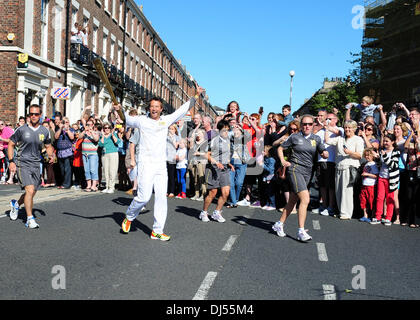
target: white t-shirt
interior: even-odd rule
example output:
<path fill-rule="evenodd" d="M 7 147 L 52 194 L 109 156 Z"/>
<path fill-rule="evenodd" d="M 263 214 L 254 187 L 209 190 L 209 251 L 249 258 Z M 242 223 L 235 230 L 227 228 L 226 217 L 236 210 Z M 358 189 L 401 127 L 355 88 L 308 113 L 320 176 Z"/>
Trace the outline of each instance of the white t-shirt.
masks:
<path fill-rule="evenodd" d="M 81 37 L 80 33 L 77 28 L 73 26 L 71 29 L 71 32 L 75 35 L 71 35 L 71 43 L 82 43 Z"/>
<path fill-rule="evenodd" d="M 177 161 L 176 168 L 177 169 L 187 168 L 188 163 L 187 156 L 187 148 L 179 148 L 176 153 L 176 154 L 179 158 L 184 157 L 184 159 L 182 160 Z"/>
<path fill-rule="evenodd" d="M 380 177 L 384 179 L 389 179 L 389 170 L 388 165 L 384 162 L 382 160 L 381 165 L 379 176 Z M 386 153 L 387 157 L 389 158 L 391 156 L 392 152 L 391 150 L 390 152 Z"/>
<path fill-rule="evenodd" d="M 366 164 L 363 170 L 364 173 L 368 173 L 376 175 L 378 175 L 379 171 L 379 170 L 375 162 L 373 161 L 367 163 Z M 365 177 L 363 177 L 363 183 L 362 181 L 363 186 L 375 186 L 377 182 L 377 178 Z"/>
<path fill-rule="evenodd" d="M 352 158 L 344 152 L 344 144 L 351 152 L 356 152 L 362 155 L 364 148 L 364 142 L 362 138 L 358 136 L 354 135 L 354 136 L 350 138 L 338 137 L 329 139 L 329 144 L 336 146 L 336 168 L 339 170 L 343 170 L 348 168 L 352 166 L 357 168 L 360 167 L 360 160 Z"/>
<path fill-rule="evenodd" d="M 322 129 L 315 134 L 320 137 L 322 142 L 324 145 L 330 156 L 326 159 L 322 158 L 318 153 L 318 162 L 331 162 L 335 163 L 336 153 L 336 147 L 325 143 L 325 129 Z M 340 136 L 333 133 L 329 131 L 329 138 L 334 138 Z M 340 130 L 341 134 L 341 136 L 344 136 L 344 132 L 343 128 L 339 127 L 334 128 Z"/>

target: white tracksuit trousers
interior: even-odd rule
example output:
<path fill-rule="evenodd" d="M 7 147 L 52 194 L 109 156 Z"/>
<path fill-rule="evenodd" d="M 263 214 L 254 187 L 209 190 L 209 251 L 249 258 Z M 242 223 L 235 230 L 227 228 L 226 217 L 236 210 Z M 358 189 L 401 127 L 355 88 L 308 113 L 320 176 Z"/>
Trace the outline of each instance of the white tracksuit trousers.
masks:
<path fill-rule="evenodd" d="M 138 183 L 137 195 L 133 200 L 126 213 L 127 219 L 131 221 L 135 220 L 143 207 L 147 204 L 151 197 L 154 188 L 155 193 L 154 212 L 154 218 L 153 231 L 162 235 L 167 216 L 167 200 L 166 196 L 167 188 L 167 173 L 166 162 L 163 164 L 156 164 L 148 163 L 146 167 L 145 164 L 139 163 L 137 167 L 138 171 L 138 177 L 137 175 Z"/>

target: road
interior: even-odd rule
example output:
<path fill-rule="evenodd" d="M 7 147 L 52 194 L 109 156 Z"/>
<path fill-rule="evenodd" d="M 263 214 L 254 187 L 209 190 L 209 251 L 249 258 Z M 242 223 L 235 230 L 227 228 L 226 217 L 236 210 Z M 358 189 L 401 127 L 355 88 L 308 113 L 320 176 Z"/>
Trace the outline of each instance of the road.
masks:
<path fill-rule="evenodd" d="M 1 243 L 0 278 L 0 299 L 111 300 L 344 300 L 420 299 L 420 252 L 418 248 L 419 230 L 395 225 L 388 227 L 380 225 L 374 226 L 354 220 L 346 221 L 309 213 L 306 226 L 313 238 L 309 244 L 296 241 L 297 215 L 291 215 L 286 225 L 287 238 L 279 238 L 270 228 L 279 217 L 280 213 L 247 208 L 225 209 L 223 213 L 228 222 L 222 224 L 212 221 L 206 224 L 197 219 L 203 202 L 174 199 L 168 199 L 168 217 L 165 232 L 173 237 L 168 243 L 149 239 L 153 219 L 152 211 L 146 210 L 133 222 L 131 232 L 127 235 L 122 234 L 120 226 L 131 197 L 122 192 L 110 195 L 53 189 L 39 191 L 35 203 L 35 215 L 40 226 L 37 230 L 25 229 L 23 209 L 15 222 L 8 218 L 8 200 L 19 193 L 17 186 L 0 186 L 0 239 Z M 147 209 L 153 209 L 153 199 Z"/>

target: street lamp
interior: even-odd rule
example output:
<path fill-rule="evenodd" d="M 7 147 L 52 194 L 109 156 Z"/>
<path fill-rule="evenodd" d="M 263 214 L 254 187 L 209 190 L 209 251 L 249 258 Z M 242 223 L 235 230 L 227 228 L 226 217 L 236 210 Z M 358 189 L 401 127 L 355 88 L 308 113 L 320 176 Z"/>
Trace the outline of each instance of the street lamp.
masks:
<path fill-rule="evenodd" d="M 289 105 L 292 106 L 292 97 L 293 81 L 293 77 L 295 76 L 295 72 L 296 71 L 292 70 L 289 72 L 290 78 L 291 76 L 290 89 L 290 98 Z"/>

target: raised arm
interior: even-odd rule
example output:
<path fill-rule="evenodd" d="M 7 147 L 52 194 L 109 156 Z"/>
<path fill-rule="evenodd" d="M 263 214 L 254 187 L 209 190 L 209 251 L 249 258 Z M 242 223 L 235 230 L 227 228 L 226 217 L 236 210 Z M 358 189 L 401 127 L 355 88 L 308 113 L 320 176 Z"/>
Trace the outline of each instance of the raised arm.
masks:
<path fill-rule="evenodd" d="M 193 97 L 174 112 L 173 113 L 166 116 L 166 118 L 168 121 L 168 125 L 170 125 L 181 119 L 190 109 L 194 107 L 196 102 L 199 98 L 200 95 L 205 92 L 205 89 L 201 87 L 197 86 L 197 88 L 196 95 Z"/>

